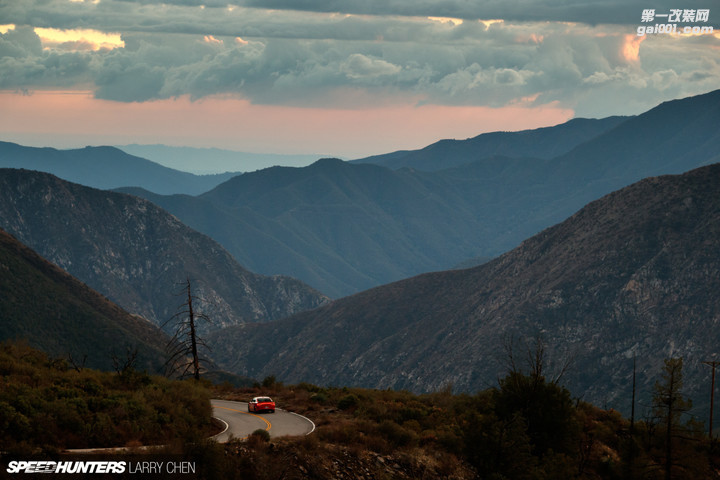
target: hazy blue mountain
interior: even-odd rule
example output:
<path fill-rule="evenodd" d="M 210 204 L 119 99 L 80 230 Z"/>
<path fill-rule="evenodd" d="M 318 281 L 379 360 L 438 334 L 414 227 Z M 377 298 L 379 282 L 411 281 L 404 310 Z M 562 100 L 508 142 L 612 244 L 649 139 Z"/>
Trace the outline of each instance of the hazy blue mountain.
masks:
<path fill-rule="evenodd" d="M 368 157 L 352 161 L 358 163 L 373 163 L 393 169 L 408 167 L 425 171 L 436 171 L 459 166 L 487 158 L 497 157 L 550 159 L 565 154 L 575 147 L 616 127 L 630 117 L 615 116 L 602 119 L 591 119 L 577 118 L 556 126 L 513 132 L 496 132 L 486 133 L 464 140 L 442 140 L 418 150 L 408 151 L 400 151 Z"/>
<path fill-rule="evenodd" d="M 234 372 L 257 377 L 273 373 L 282 381 L 433 391 L 452 384 L 455 389 L 471 392 L 494 384 L 508 366 L 504 345 L 514 337 L 520 362 L 525 357 L 521 345 L 540 336 L 546 344 L 549 361 L 547 376 L 558 373 L 552 366 L 572 359 L 564 381 L 582 399 L 628 411 L 633 361 L 637 357 L 639 390 L 647 404 L 665 357 L 684 357 L 686 391 L 698 404 L 705 402 L 710 371 L 699 363 L 716 354 L 720 336 L 717 326 L 720 314 L 720 163 L 681 175 L 649 178 L 593 202 L 565 221 L 530 238 L 515 249 L 486 264 L 470 269 L 431 273 L 376 288 L 332 302 L 324 307 L 267 325 L 249 325 L 228 328 L 210 337 L 217 361 Z"/>
<path fill-rule="evenodd" d="M 154 195 L 134 189 L 122 190 L 144 197 L 170 211 L 191 227 L 207 233 L 227 248 L 240 263 L 257 272 L 267 274 L 283 273 L 298 278 L 331 296 L 337 297 L 379 284 L 454 264 L 478 253 L 476 236 L 479 228 L 471 210 L 443 179 L 426 173 L 398 172 L 374 165 L 352 165 L 336 159 L 323 159 L 305 168 L 277 167 L 239 176 L 198 197 Z"/>
<path fill-rule="evenodd" d="M 216 239 L 241 263 L 262 274 L 284 273 L 300 279 L 335 298 L 419 273 L 450 268 L 470 258 L 496 256 L 518 245 L 522 240 L 568 217 L 588 202 L 651 175 L 679 173 L 720 159 L 720 90 L 705 95 L 667 102 L 639 116 L 623 120 L 615 117 L 616 126 L 595 137 L 554 158 L 492 157 L 430 173 L 408 168 L 393 170 L 382 166 L 325 159 L 303 168 L 271 168 L 238 176 L 197 197 L 149 195 L 138 190 L 133 192 L 151 199 L 192 227 Z"/>
<path fill-rule="evenodd" d="M 28 147 L 6 142 L 0 142 L 0 168 L 23 168 L 51 173 L 65 180 L 100 189 L 110 189 L 127 186 L 135 186 L 163 194 L 185 193 L 190 194 L 199 194 L 207 191 L 238 174 L 237 172 L 212 175 L 197 175 L 165 167 L 145 159 L 128 154 L 114 147 L 86 147 L 81 149 L 59 150 L 52 148 L 42 148 Z"/>
<path fill-rule="evenodd" d="M 116 147 L 130 154 L 145 158 L 170 168 L 202 175 L 207 174 L 226 172 L 247 172 L 275 166 L 307 166 L 324 155 L 304 154 L 300 155 L 256 153 L 241 152 L 214 148 L 179 147 L 163 145 L 141 145 L 133 144 Z"/>
<path fill-rule="evenodd" d="M 170 338 L 146 320 L 128 313 L 58 267 L 47 261 L 4 231 L 0 230 L 0 325 L 0 340 L 23 340 L 51 355 L 66 358 L 70 355 L 79 365 L 86 359 L 86 366 L 108 370 L 112 369 L 112 355 L 125 359 L 127 349 L 137 350 L 137 368 L 160 373 L 165 362 L 165 347 Z"/>
<path fill-rule="evenodd" d="M 563 220 L 587 203 L 608 193 L 649 176 L 679 173 L 720 160 L 720 104 L 720 90 L 706 94 L 664 103 L 641 115 L 627 119 L 604 133 L 581 144 L 561 156 L 548 159 L 491 157 L 435 173 L 458 187 L 458 195 L 475 207 L 475 215 L 484 228 L 480 237 L 483 250 L 480 256 L 495 256 L 513 247 L 521 241 L 548 226 Z"/>
<path fill-rule="evenodd" d="M 150 202 L 133 196 L 86 187 L 65 181 L 49 174 L 25 170 L 0 169 L 0 226 L 25 244 L 132 313 L 138 314 L 160 325 L 176 313 L 183 300 L 178 294 L 178 284 L 190 277 L 196 294 L 207 302 L 203 307 L 215 323 L 208 329 L 249 321 L 267 321 L 321 305 L 327 301 L 326 297 L 299 281 L 285 276 L 261 276 L 245 269 L 218 243 L 181 223 L 178 219 Z"/>

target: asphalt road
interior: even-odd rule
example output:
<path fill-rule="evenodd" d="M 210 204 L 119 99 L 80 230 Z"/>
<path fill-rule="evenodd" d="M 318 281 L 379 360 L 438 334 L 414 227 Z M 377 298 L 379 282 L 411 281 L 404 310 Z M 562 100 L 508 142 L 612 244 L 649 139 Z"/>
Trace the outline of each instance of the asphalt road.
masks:
<path fill-rule="evenodd" d="M 315 428 L 314 422 L 302 416 L 284 410 L 276 409 L 275 413 L 252 413 L 247 411 L 247 403 L 212 399 L 211 403 L 213 407 L 213 415 L 227 425 L 227 429 L 213 438 L 219 442 L 227 442 L 231 436 L 235 438 L 245 438 L 257 429 L 263 429 L 268 431 L 272 437 L 289 436 L 300 436 L 310 434 Z"/>

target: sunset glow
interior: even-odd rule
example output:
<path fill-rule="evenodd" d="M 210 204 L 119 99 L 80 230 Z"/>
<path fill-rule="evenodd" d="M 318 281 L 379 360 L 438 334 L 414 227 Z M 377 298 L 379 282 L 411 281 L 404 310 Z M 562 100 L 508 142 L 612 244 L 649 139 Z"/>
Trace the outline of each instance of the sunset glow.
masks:
<path fill-rule="evenodd" d="M 462 25 L 464 21 L 462 19 L 447 17 L 428 17 L 428 19 L 432 21 L 436 21 L 442 23 L 449 23 L 453 25 L 453 26 Z"/>
<path fill-rule="evenodd" d="M 51 28 L 42 28 L 36 27 L 35 32 L 40 38 L 45 49 L 56 48 L 61 45 L 83 45 L 87 48 L 79 47 L 76 49 L 90 49 L 94 51 L 105 49 L 111 50 L 117 48 L 123 48 L 125 44 L 119 33 L 105 33 L 100 31 L 89 29 L 77 29 L 67 30 Z"/>
<path fill-rule="evenodd" d="M 224 42 L 223 41 L 218 39 L 211 35 L 206 35 L 204 36 L 204 40 L 206 43 L 217 44 L 221 44 Z"/>
<path fill-rule="evenodd" d="M 644 41 L 646 37 L 629 34 L 625 36 L 625 40 L 623 45 L 622 52 L 623 57 L 629 62 L 637 62 L 639 59 L 640 48 L 640 44 Z"/>
<path fill-rule="evenodd" d="M 498 23 L 502 23 L 505 21 L 501 19 L 491 19 L 489 20 L 480 20 L 478 21 L 484 25 L 486 29 L 490 27 L 492 25 Z"/>
<path fill-rule="evenodd" d="M 343 152 L 347 158 L 356 158 L 399 148 L 419 148 L 442 138 L 469 138 L 483 131 L 527 129 L 561 123 L 572 117 L 573 111 L 555 106 L 531 108 L 522 105 L 500 108 L 428 105 L 424 106 L 400 105 L 359 110 L 341 109 L 336 110 L 253 105 L 244 100 L 225 98 L 210 98 L 194 102 L 186 98 L 139 103 L 121 103 L 93 99 L 91 92 L 37 91 L 30 95 L 21 95 L 11 92 L 0 92 L 0 101 L 8 115 L 0 116 L 0 131 L 7 132 L 6 138 L 26 143 L 35 135 L 42 142 L 69 147 L 82 147 L 89 132 L 99 132 L 90 141 L 101 144 L 148 143 L 184 144 L 189 146 L 214 147 L 248 151 L 263 151 L 271 144 L 276 153 L 311 152 L 321 154 Z M 351 151 L 346 145 L 356 145 Z M 349 128 L 337 129 L 338 124 Z"/>

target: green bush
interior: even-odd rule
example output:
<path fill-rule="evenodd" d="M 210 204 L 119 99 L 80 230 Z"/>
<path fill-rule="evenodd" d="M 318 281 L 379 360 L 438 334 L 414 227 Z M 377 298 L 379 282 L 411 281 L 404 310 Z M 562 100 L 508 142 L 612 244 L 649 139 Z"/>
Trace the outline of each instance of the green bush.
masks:
<path fill-rule="evenodd" d="M 386 420 L 381 423 L 378 428 L 378 432 L 392 445 L 395 447 L 404 447 L 416 443 L 418 439 L 418 435 L 414 432 L 406 429 L 394 422 L 389 420 Z"/>
<path fill-rule="evenodd" d="M 262 382 L 262 387 L 265 388 L 271 388 L 275 386 L 277 382 L 275 377 L 274 375 L 270 375 L 270 376 L 265 377 Z"/>
<path fill-rule="evenodd" d="M 341 398 L 338 403 L 338 408 L 341 410 L 346 410 L 357 407 L 359 403 L 359 400 L 357 396 L 353 394 L 349 394 Z"/>
<path fill-rule="evenodd" d="M 508 421 L 519 413 L 524 419 L 527 426 L 527 433 L 534 448 L 535 453 L 541 455 L 550 450 L 556 453 L 571 453 L 577 442 L 578 427 L 576 418 L 576 411 L 569 391 L 556 383 L 547 382 L 541 377 L 513 372 L 500 381 L 500 388 L 497 393 L 496 406 L 496 413 L 503 421 Z"/>
<path fill-rule="evenodd" d="M 310 400 L 316 403 L 323 404 L 327 403 L 328 399 L 327 395 L 323 392 L 319 392 L 312 395 L 311 394 Z"/>
<path fill-rule="evenodd" d="M 264 429 L 256 429 L 256 430 L 252 432 L 250 436 L 263 441 L 265 442 L 269 442 L 270 440 L 270 435 L 268 431 Z"/>

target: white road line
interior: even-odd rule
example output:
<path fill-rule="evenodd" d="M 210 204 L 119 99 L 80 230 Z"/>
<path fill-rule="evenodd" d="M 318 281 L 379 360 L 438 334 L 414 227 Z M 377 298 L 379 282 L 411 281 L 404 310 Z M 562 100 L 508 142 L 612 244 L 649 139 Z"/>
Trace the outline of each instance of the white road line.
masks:
<path fill-rule="evenodd" d="M 305 434 L 306 436 L 314 432 L 316 426 L 313 421 L 306 417 L 302 415 L 290 411 L 284 410 L 285 412 L 299 417 L 309 422 L 312 426 L 312 428 L 309 432 Z"/>
<path fill-rule="evenodd" d="M 223 420 L 217 417 L 211 417 L 221 422 L 225 425 L 225 427 L 222 431 L 215 435 L 209 438 L 213 439 L 225 433 L 229 428 L 229 424 Z"/>

